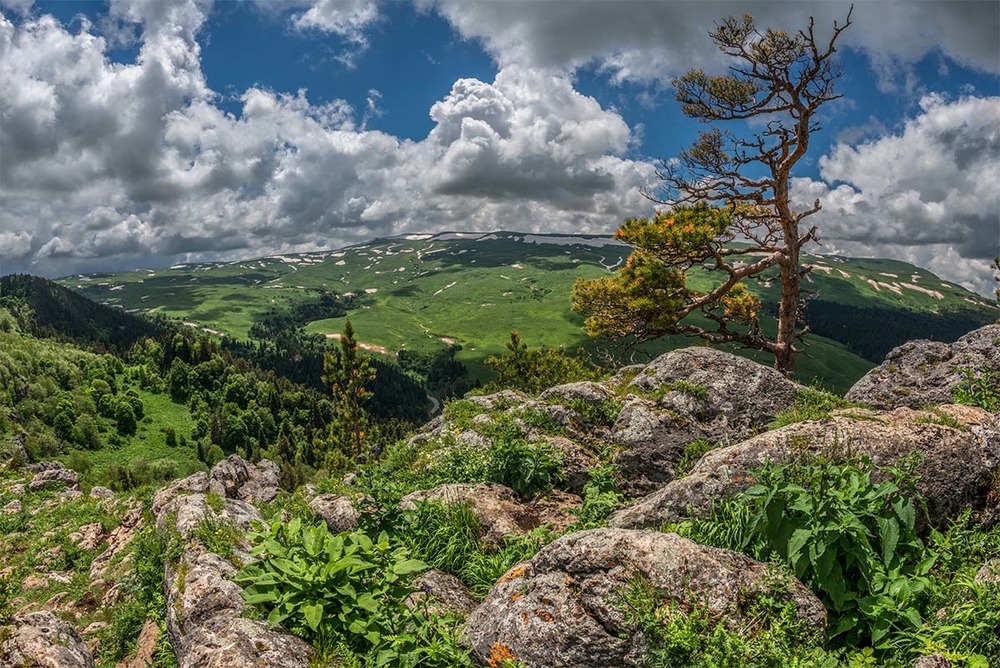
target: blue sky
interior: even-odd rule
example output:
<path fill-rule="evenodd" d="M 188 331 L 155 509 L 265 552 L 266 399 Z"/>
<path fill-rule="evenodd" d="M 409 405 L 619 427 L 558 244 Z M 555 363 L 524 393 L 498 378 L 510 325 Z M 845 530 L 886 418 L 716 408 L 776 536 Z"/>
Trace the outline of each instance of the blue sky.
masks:
<path fill-rule="evenodd" d="M 624 217 L 648 213 L 652 206 L 639 192 L 655 184 L 656 159 L 674 157 L 704 126 L 684 117 L 674 101 L 669 81 L 692 66 L 720 72 L 725 64 L 706 35 L 714 22 L 731 13 L 752 12 L 762 24 L 797 30 L 813 15 L 820 35 L 848 13 L 842 2 L 512 2 L 316 0 L 116 0 L 112 2 L 0 0 L 0 196 L 0 270 L 46 273 L 156 265 L 182 260 L 242 257 L 344 245 L 376 236 L 450 229 L 517 229 L 551 232 L 611 232 Z M 981 292 L 990 290 L 989 258 L 1000 253 L 1000 9 L 996 2 L 872 2 L 859 2 L 838 53 L 845 73 L 837 85 L 844 98 L 831 104 L 792 185 L 802 202 L 822 199 L 820 251 L 908 260 Z"/>

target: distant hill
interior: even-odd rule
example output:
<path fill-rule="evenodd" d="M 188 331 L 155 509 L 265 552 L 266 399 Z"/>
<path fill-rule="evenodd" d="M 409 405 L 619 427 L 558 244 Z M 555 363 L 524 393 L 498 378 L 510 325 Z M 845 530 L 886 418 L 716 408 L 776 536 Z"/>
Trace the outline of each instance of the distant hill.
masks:
<path fill-rule="evenodd" d="M 603 276 L 623 263 L 631 249 L 609 237 L 498 232 L 413 235 L 378 240 L 337 250 L 273 256 L 246 261 L 176 265 L 170 268 L 65 277 L 58 282 L 100 302 L 130 311 L 162 314 L 208 332 L 246 339 L 253 326 L 277 312 L 308 313 L 329 292 L 355 295 L 348 310 L 358 336 L 372 352 L 390 354 L 401 349 L 432 351 L 457 343 L 464 348 L 457 356 L 480 377 L 487 375 L 483 362 L 487 355 L 502 353 L 510 330 L 517 330 L 529 345 L 594 347 L 582 330 L 582 319 L 569 308 L 570 289 L 577 278 Z M 891 348 L 911 338 L 933 337 L 947 342 L 997 317 L 996 304 L 915 266 L 896 261 L 805 255 L 804 261 L 814 266 L 804 285 L 812 292 L 807 313 L 815 331 L 806 354 L 797 361 L 797 377 L 806 381 L 816 378 L 843 392 Z M 307 332 L 331 336 L 342 330 L 344 317 L 320 317 L 304 325 Z M 767 303 L 777 303 L 778 282 L 766 279 L 757 289 Z M 647 348 L 650 354 L 692 343 L 685 339 L 661 341 Z M 708 275 L 692 279 L 707 282 Z"/>
<path fill-rule="evenodd" d="M 27 323 L 30 330 L 37 335 L 63 338 L 85 344 L 125 350 L 142 337 L 157 337 L 167 329 L 167 323 L 125 312 L 120 308 L 109 308 L 57 283 L 40 277 L 28 275 L 7 275 L 0 277 L 0 301 L 10 304 L 13 299 L 30 307 L 33 313 L 32 323 Z"/>

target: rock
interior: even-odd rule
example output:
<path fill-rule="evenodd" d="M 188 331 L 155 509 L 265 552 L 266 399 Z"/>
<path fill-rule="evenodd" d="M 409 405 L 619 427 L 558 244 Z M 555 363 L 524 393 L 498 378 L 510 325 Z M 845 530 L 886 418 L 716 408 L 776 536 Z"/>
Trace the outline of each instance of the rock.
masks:
<path fill-rule="evenodd" d="M 1000 583 L 1000 559 L 991 559 L 979 569 L 975 577 L 976 582 L 987 584 L 993 584 Z"/>
<path fill-rule="evenodd" d="M 5 638 L 0 645 L 0 664 L 6 668 L 93 668 L 94 660 L 78 632 L 72 627 L 55 616 L 52 612 L 44 611 L 15 616 L 11 621 L 9 635 L 5 634 L 0 635 Z"/>
<path fill-rule="evenodd" d="M 21 501 L 18 499 L 14 499 L 2 507 L 0 510 L 0 515 L 14 515 L 22 512 L 23 507 Z"/>
<path fill-rule="evenodd" d="M 805 452 L 832 457 L 868 455 L 879 466 L 891 465 L 910 452 L 920 452 L 922 462 L 916 472 L 920 479 L 916 487 L 926 499 L 931 523 L 939 527 L 967 507 L 984 507 L 989 482 L 1000 461 L 1000 417 L 970 406 L 949 405 L 938 407 L 940 414 L 903 408 L 890 412 L 850 409 L 834 412 L 832 419 L 798 423 L 765 433 L 734 445 L 713 450 L 702 457 L 688 476 L 678 479 L 611 516 L 609 525 L 619 527 L 656 527 L 664 523 L 706 513 L 714 502 L 747 486 L 746 473 L 768 461 L 776 463 L 789 461 Z M 937 422 L 956 419 L 961 429 Z"/>
<path fill-rule="evenodd" d="M 57 489 L 79 492 L 80 486 L 77 473 L 57 462 L 46 462 L 47 467 L 38 471 L 32 478 L 28 485 L 28 491 L 35 491 Z"/>
<path fill-rule="evenodd" d="M 574 522 L 575 518 L 567 508 L 582 503 L 577 496 L 553 491 L 547 500 L 543 498 L 531 503 L 522 503 L 512 489 L 494 483 L 450 484 L 412 493 L 402 498 L 400 509 L 413 509 L 419 501 L 438 501 L 450 504 L 468 504 L 478 519 L 485 533 L 480 539 L 486 543 L 501 544 L 506 535 L 523 535 L 544 524 L 550 525 L 554 531 L 561 531 Z"/>
<path fill-rule="evenodd" d="M 119 668 L 144 668 L 155 667 L 155 656 L 158 638 L 160 629 L 158 624 L 151 619 L 147 619 L 144 624 L 136 642 L 136 650 L 130 661 L 119 663 Z"/>
<path fill-rule="evenodd" d="M 845 395 L 848 400 L 886 409 L 904 406 L 915 408 L 929 404 L 946 404 L 953 401 L 952 391 L 966 380 L 960 369 L 978 368 L 1000 374 L 1000 324 L 984 326 L 963 336 L 952 344 L 923 340 L 910 341 L 890 351 L 881 365 L 872 370 L 858 381 Z"/>
<path fill-rule="evenodd" d="M 360 511 L 355 508 L 351 500 L 347 496 L 332 494 L 321 494 L 310 501 L 309 506 L 327 525 L 332 533 L 339 533 L 352 530 L 356 527 L 361 516 Z"/>
<path fill-rule="evenodd" d="M 542 549 L 537 555 L 507 572 L 492 589 L 484 602 L 467 617 L 466 639 L 482 662 L 501 655 L 511 655 L 531 668 L 596 668 L 641 665 L 643 640 L 613 601 L 635 575 L 642 575 L 664 597 L 685 605 L 702 604 L 734 628 L 745 619 L 753 592 L 767 592 L 775 578 L 768 566 L 735 552 L 702 546 L 674 534 L 616 529 L 595 529 L 566 535 Z M 798 582 L 789 577 L 782 583 L 797 608 L 796 617 L 821 632 L 826 624 L 826 612 L 820 601 Z"/>
<path fill-rule="evenodd" d="M 570 492 L 580 495 L 589 480 L 589 471 L 600 463 L 599 459 L 587 449 L 583 447 L 571 439 L 559 436 L 539 436 L 539 440 L 546 442 L 562 455 L 563 471 L 565 478 L 564 488 Z"/>
<path fill-rule="evenodd" d="M 938 653 L 936 654 L 920 657 L 915 660 L 912 665 L 912 668 L 952 668 L 953 664 L 948 658 L 943 655 Z"/>
<path fill-rule="evenodd" d="M 240 587 L 231 580 L 237 568 L 227 560 L 207 551 L 195 540 L 185 545 L 178 563 L 168 563 L 165 568 L 168 634 L 181 668 L 307 668 L 312 654 L 310 647 L 301 640 L 261 620 L 242 618 L 245 607 Z M 199 473 L 173 483 L 155 495 L 153 505 L 157 526 L 166 527 L 171 524 L 186 537 L 202 519 L 228 520 L 245 529 L 255 520 L 263 519 L 251 502 L 267 502 L 277 494 L 277 467 L 266 460 L 255 466 L 234 455 L 213 467 L 209 476 Z M 211 492 L 221 497 L 221 507 L 207 495 Z"/>
<path fill-rule="evenodd" d="M 661 395 L 656 401 L 634 395 L 628 396 L 611 432 L 611 441 L 622 449 L 612 458 L 621 473 L 623 493 L 632 498 L 652 492 L 675 478 L 673 467 L 682 456 L 687 445 L 700 438 L 715 443 L 727 443 L 749 437 L 761 430 L 779 413 L 791 407 L 803 387 L 785 378 L 775 370 L 744 358 L 710 348 L 691 347 L 665 353 L 641 369 L 627 388 L 647 397 Z"/>
<path fill-rule="evenodd" d="M 555 386 L 544 391 L 537 397 L 542 401 L 554 401 L 558 403 L 583 402 L 589 404 L 598 405 L 604 402 L 615 398 L 615 393 L 604 384 L 590 381 L 582 381 Z"/>
<path fill-rule="evenodd" d="M 209 477 L 208 490 L 221 496 L 256 503 L 268 502 L 274 499 L 279 491 L 280 470 L 276 464 L 267 460 L 262 460 L 256 466 L 235 455 L 231 455 L 226 459 L 219 462 L 212 468 Z"/>
<path fill-rule="evenodd" d="M 84 550 L 91 551 L 95 550 L 100 546 L 103 536 L 103 529 L 100 523 L 94 523 L 81 526 L 78 530 L 68 535 L 67 539 L 78 547 Z"/>
<path fill-rule="evenodd" d="M 115 493 L 110 489 L 106 487 L 100 486 L 94 486 L 89 493 L 92 498 L 104 499 L 113 498 Z"/>
<path fill-rule="evenodd" d="M 416 607 L 426 600 L 429 608 L 438 611 L 449 611 L 456 612 L 466 617 L 479 603 L 457 577 L 438 570 L 431 570 L 422 574 L 414 580 L 413 585 L 415 591 L 405 600 L 405 604 L 411 608 Z"/>
<path fill-rule="evenodd" d="M 131 541 L 140 528 L 142 521 L 142 511 L 143 507 L 140 502 L 125 512 L 119 525 L 109 533 L 106 540 L 108 547 L 91 562 L 90 577 L 92 581 L 100 580 L 105 577 L 107 568 L 113 558 L 123 550 Z"/>
<path fill-rule="evenodd" d="M 167 568 L 167 629 L 180 668 L 306 668 L 310 665 L 311 648 L 303 640 L 271 627 L 266 621 L 241 617 L 245 606 L 240 587 L 231 580 L 236 570 L 233 565 L 215 554 L 201 553 L 188 562 L 183 570 Z"/>

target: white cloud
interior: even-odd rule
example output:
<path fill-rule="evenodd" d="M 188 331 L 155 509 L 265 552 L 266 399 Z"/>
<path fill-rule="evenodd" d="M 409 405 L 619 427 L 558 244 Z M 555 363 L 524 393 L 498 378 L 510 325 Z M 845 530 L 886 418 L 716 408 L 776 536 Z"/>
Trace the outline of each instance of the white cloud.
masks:
<path fill-rule="evenodd" d="M 819 39 L 829 34 L 834 20 L 844 21 L 851 3 L 847 1 L 782 2 L 731 0 L 712 2 L 650 2 L 641 0 L 595 3 L 551 2 L 469 2 L 465 0 L 416 0 L 418 5 L 438 10 L 466 38 L 479 39 L 502 64 L 517 63 L 530 67 L 561 67 L 570 69 L 592 62 L 616 79 L 668 80 L 692 67 L 718 68 L 723 61 L 707 35 L 708 27 L 729 15 L 753 14 L 761 26 L 797 30 L 805 26 L 810 16 L 815 17 Z M 870 54 L 886 87 L 897 86 L 896 79 L 905 78 L 907 65 L 938 49 L 955 61 L 988 72 L 1000 72 L 997 48 L 1000 20 L 993 1 L 910 2 L 874 0 L 855 3 L 854 24 L 843 36 L 843 43 Z"/>
<path fill-rule="evenodd" d="M 0 131 L 0 223 L 7 257 L 33 272 L 56 273 L 197 258 L 248 256 L 286 250 L 340 245 L 380 235 L 451 229 L 508 229 L 582 231 L 611 231 L 625 215 L 650 206 L 637 191 L 652 178 L 652 166 L 622 157 L 635 138 L 619 115 L 576 91 L 565 73 L 508 66 L 491 83 L 464 78 L 429 111 L 435 127 L 423 141 L 402 141 L 384 133 L 364 130 L 365 120 L 378 112 L 378 91 L 370 91 L 368 107 L 360 112 L 341 100 L 313 105 L 304 90 L 290 95 L 255 87 L 245 91 L 238 115 L 224 113 L 201 71 L 197 35 L 205 20 L 206 3 L 189 1 L 115 0 L 111 20 L 140 27 L 139 55 L 134 63 L 118 64 L 107 59 L 108 43 L 87 24 L 75 33 L 44 15 L 18 23 L 0 20 L 0 89 L 13 92 L 0 100 L 4 123 Z"/>
<path fill-rule="evenodd" d="M 926 266 L 943 277 L 990 296 L 992 289 L 989 259 L 1000 253 L 1000 97 L 964 97 L 952 102 L 939 95 L 927 95 L 920 101 L 921 113 L 907 122 L 902 131 L 857 145 L 839 144 L 819 161 L 821 176 L 831 186 L 807 179 L 797 179 L 793 185 L 802 204 L 820 197 L 825 209 L 816 216 L 824 243 L 846 253 L 894 257 Z"/>

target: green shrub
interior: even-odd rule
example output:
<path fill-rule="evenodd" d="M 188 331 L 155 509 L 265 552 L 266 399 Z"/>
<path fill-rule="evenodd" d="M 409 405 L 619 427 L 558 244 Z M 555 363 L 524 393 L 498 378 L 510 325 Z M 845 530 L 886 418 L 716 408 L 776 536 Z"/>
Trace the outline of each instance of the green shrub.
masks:
<path fill-rule="evenodd" d="M 769 426 L 770 429 L 780 428 L 789 424 L 811 420 L 820 420 L 828 418 L 832 410 L 853 406 L 851 403 L 830 392 L 818 387 L 811 387 L 803 390 L 798 393 L 791 408 L 778 414 Z"/>
<path fill-rule="evenodd" d="M 681 457 L 674 466 L 674 472 L 677 477 L 681 477 L 690 473 L 694 466 L 702 456 L 714 448 L 715 446 L 712 442 L 702 438 L 698 438 L 688 443 L 685 447 Z"/>
<path fill-rule="evenodd" d="M 206 517 L 200 520 L 191 531 L 191 537 L 200 541 L 208 551 L 230 560 L 233 558 L 234 548 L 242 542 L 243 532 L 232 520 L 215 520 Z"/>
<path fill-rule="evenodd" d="M 290 630 L 322 648 L 344 643 L 360 652 L 381 648 L 394 636 L 404 631 L 410 616 L 402 601 L 413 591 L 409 585 L 413 576 L 428 567 L 424 562 L 410 559 L 405 547 L 393 547 L 387 534 L 382 533 L 376 542 L 360 531 L 332 535 L 324 522 L 308 525 L 295 518 L 286 524 L 276 515 L 265 532 L 251 535 L 252 554 L 261 559 L 243 568 L 236 580 L 245 585 L 244 596 L 248 604 L 265 606 L 269 613 L 268 620 L 273 623 L 285 623 Z"/>
<path fill-rule="evenodd" d="M 618 487 L 615 477 L 617 470 L 611 465 L 593 467 L 589 472 L 589 478 L 583 489 L 583 503 L 581 507 L 574 511 L 582 529 L 604 526 L 608 517 L 617 510 L 624 498 Z"/>
<path fill-rule="evenodd" d="M 467 504 L 448 504 L 435 501 L 425 501 L 417 504 L 415 510 L 407 514 L 399 535 L 413 556 L 425 562 L 433 568 L 459 575 L 474 553 L 479 552 L 478 535 L 481 529 L 477 517 Z"/>
<path fill-rule="evenodd" d="M 992 412 L 1000 411 L 1000 374 L 988 369 L 963 367 L 956 370 L 962 377 L 960 384 L 952 389 L 952 395 L 956 403 L 980 407 Z"/>
<path fill-rule="evenodd" d="M 487 480 L 508 486 L 525 499 L 541 492 L 551 489 L 563 481 L 563 465 L 561 453 L 547 442 L 530 442 L 521 437 L 495 440 L 488 452 Z"/>
<path fill-rule="evenodd" d="M 749 603 L 744 622 L 736 629 L 727 628 L 722 617 L 707 608 L 696 606 L 688 608 L 664 599 L 647 579 L 635 575 L 615 603 L 631 627 L 639 630 L 645 638 L 645 651 L 641 665 L 659 668 L 784 668 L 788 667 L 833 668 L 839 665 L 835 657 L 828 655 L 819 644 L 823 640 L 818 633 L 796 618 L 795 607 L 780 590 L 756 594 Z"/>

